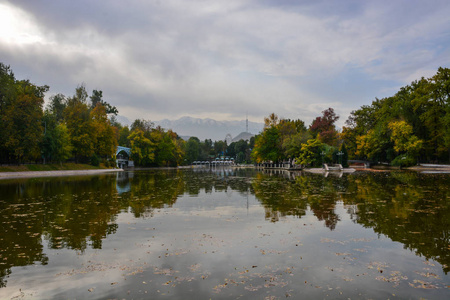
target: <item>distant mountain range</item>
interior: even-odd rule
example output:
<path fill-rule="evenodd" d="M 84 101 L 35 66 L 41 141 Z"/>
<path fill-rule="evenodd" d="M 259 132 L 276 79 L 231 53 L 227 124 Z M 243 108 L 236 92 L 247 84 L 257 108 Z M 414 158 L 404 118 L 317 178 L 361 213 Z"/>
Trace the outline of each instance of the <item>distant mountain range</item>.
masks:
<path fill-rule="evenodd" d="M 224 140 L 229 133 L 234 141 L 239 134 L 244 139 L 248 138 L 252 135 L 255 135 L 259 133 L 263 130 L 264 124 L 250 121 L 248 123 L 248 133 L 252 134 L 250 135 L 246 134 L 246 120 L 236 121 L 218 121 L 208 118 L 204 119 L 185 116 L 177 120 L 170 120 L 166 119 L 158 121 L 153 121 L 156 126 L 160 126 L 166 130 L 170 129 L 175 132 L 184 139 L 187 139 L 192 136 L 198 137 L 202 141 L 206 139 L 210 139 L 213 141 L 220 140 Z M 122 124 L 126 125 L 130 125 L 131 123 L 128 119 L 122 116 L 117 116 L 117 120 Z"/>
<path fill-rule="evenodd" d="M 160 121 L 156 121 L 155 124 L 167 129 L 171 129 L 179 135 L 185 138 L 192 136 L 198 137 L 202 141 L 206 139 L 211 139 L 212 141 L 221 140 L 225 140 L 228 133 L 234 138 L 240 134 L 246 132 L 246 120 L 236 121 L 218 121 L 208 118 L 204 119 L 188 117 L 183 117 L 177 120 L 171 120 L 165 119 Z M 248 121 L 248 132 L 254 135 L 257 134 L 263 130 L 264 124 Z"/>

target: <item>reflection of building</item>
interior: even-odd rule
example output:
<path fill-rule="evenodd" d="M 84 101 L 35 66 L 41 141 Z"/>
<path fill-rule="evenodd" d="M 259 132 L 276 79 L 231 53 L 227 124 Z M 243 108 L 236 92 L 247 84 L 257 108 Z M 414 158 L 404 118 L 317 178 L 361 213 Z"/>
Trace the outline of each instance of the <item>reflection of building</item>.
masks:
<path fill-rule="evenodd" d="M 116 152 L 116 165 L 120 168 L 134 167 L 134 163 L 131 159 L 130 161 L 131 153 L 131 148 L 124 147 L 120 146 L 118 146 Z"/>
<path fill-rule="evenodd" d="M 131 183 L 130 179 L 132 179 L 134 173 L 132 172 L 117 172 L 116 179 L 116 189 L 118 193 L 119 194 L 132 191 L 131 190 Z"/>
<path fill-rule="evenodd" d="M 222 156 L 213 160 L 203 161 L 196 161 L 192 162 L 192 165 L 195 166 L 206 166 L 210 167 L 215 166 L 213 167 L 220 166 L 230 166 L 235 164 L 234 162 L 234 158 L 233 158 L 226 156 Z"/>

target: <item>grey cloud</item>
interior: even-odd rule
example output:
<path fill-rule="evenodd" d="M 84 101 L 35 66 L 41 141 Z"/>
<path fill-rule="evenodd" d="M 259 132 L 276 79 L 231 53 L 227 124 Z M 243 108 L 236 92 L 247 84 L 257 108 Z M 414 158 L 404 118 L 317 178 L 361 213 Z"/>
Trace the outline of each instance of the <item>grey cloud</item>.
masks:
<path fill-rule="evenodd" d="M 5 45 L 0 42 L 0 53 L 13 68 L 32 80 L 49 84 L 53 93 L 60 92 L 70 95 L 78 83 L 85 82 L 88 88 L 103 90 L 105 96 L 131 119 L 136 118 L 161 119 L 166 117 L 188 115 L 241 117 L 246 110 L 258 121 L 273 111 L 283 117 L 310 120 L 332 104 L 342 115 L 385 94 L 386 88 L 394 90 L 420 71 L 436 69 L 440 65 L 450 62 L 448 6 L 445 2 L 433 1 L 433 5 L 408 1 L 236 1 L 70 1 L 32 1 L 19 0 L 8 2 L 32 15 L 45 39 L 41 44 L 21 45 Z"/>

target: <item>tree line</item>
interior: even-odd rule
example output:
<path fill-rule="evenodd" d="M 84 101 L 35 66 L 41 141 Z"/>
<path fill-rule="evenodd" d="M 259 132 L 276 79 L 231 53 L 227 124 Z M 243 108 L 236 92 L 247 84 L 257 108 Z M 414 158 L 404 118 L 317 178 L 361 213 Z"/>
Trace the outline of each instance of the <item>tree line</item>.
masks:
<path fill-rule="evenodd" d="M 119 143 L 133 148 L 132 156 L 138 165 L 147 166 L 174 165 L 181 164 L 184 155 L 183 142 L 173 131 L 166 131 L 159 127 L 155 128 L 151 122 L 143 120 L 135 120 L 130 128 L 122 126 L 115 118 L 118 112 L 117 108 L 111 105 L 103 99 L 103 92 L 95 89 L 89 97 L 84 84 L 77 87 L 73 96 L 67 97 L 62 94 L 52 95 L 44 108 L 44 94 L 49 90 L 49 86 L 38 86 L 27 80 L 17 80 L 10 67 L 0 62 L 0 127 L 2 131 L 0 138 L 0 163 L 17 164 L 36 162 L 60 162 L 73 161 L 79 163 L 103 164 L 107 167 L 115 165 L 115 153 Z"/>
<path fill-rule="evenodd" d="M 366 105 L 352 112 L 341 131 L 335 126 L 339 117 L 332 108 L 325 109 L 307 128 L 303 120 L 281 119 L 274 113 L 265 118 L 263 131 L 249 141 L 240 140 L 229 145 L 224 141 L 200 140 L 195 136 L 184 142 L 174 131 L 164 129 L 147 120 L 137 119 L 129 126 L 124 126 L 117 121 L 118 110 L 103 99 L 102 90 L 93 90 L 89 96 L 83 83 L 77 87 L 73 96 L 58 94 L 50 97 L 48 104 L 44 108 L 44 95 L 49 89 L 48 85 L 38 86 L 27 80 L 17 80 L 10 67 L 0 63 L 0 127 L 2 131 L 0 138 L 0 163 L 57 162 L 72 161 L 97 165 L 102 163 L 108 166 L 115 166 L 115 152 L 118 145 L 132 148 L 132 158 L 137 166 L 175 166 L 213 159 L 220 156 L 229 156 L 239 163 L 279 162 L 289 160 L 303 166 L 319 166 L 323 163 L 340 163 L 347 165 L 347 159 L 361 159 L 404 166 L 411 165 L 421 162 L 450 162 L 450 69 L 440 67 L 434 76 L 417 80 L 402 88 L 393 96 L 374 100 L 371 105 Z"/>
<path fill-rule="evenodd" d="M 322 111 L 322 116 L 316 117 L 307 128 L 302 120 L 279 119 L 277 115 L 273 113 L 264 119 L 264 128 L 262 132 L 256 136 L 255 145 L 251 155 L 255 162 L 259 163 L 268 161 L 277 162 L 289 160 L 297 165 L 308 166 L 318 166 L 324 163 L 338 162 L 347 165 L 348 153 L 345 144 L 341 139 L 335 124 L 339 118 L 332 107 Z"/>
<path fill-rule="evenodd" d="M 94 90 L 90 98 L 84 85 L 77 86 L 74 96 L 69 97 L 59 94 L 50 97 L 48 105 L 44 108 L 44 94 L 49 90 L 49 86 L 38 86 L 27 80 L 17 80 L 9 66 L 0 63 L 0 127 L 2 131 L 0 138 L 0 159 L 2 163 L 51 162 L 63 162 L 69 159 L 74 161 L 99 165 L 101 159 L 108 166 L 117 146 L 117 142 L 115 129 L 108 118 L 108 114 L 117 114 L 118 110 L 102 99 L 102 91 Z"/>
<path fill-rule="evenodd" d="M 166 130 L 147 120 L 137 119 L 129 126 L 117 122 L 118 109 L 105 101 L 101 90 L 93 90 L 89 96 L 84 83 L 77 87 L 73 96 L 68 97 L 62 94 L 57 94 L 50 97 L 47 105 L 44 108 L 44 97 L 49 88 L 48 86 L 38 86 L 27 80 L 17 80 L 9 66 L 0 62 L 0 127 L 2 131 L 0 138 L 0 163 L 9 164 L 64 162 L 71 161 L 96 165 L 115 166 L 115 155 L 118 144 L 132 149 L 131 158 L 137 166 L 149 167 L 174 166 L 192 163 L 197 160 L 207 160 L 220 156 L 231 156 L 241 162 L 250 162 L 251 143 L 241 141 L 229 144 L 224 141 L 200 140 L 196 137 L 192 137 L 186 142 L 171 130 Z"/>
<path fill-rule="evenodd" d="M 421 162 L 449 163 L 450 157 L 450 69 L 441 67 L 434 76 L 417 80 L 402 88 L 394 96 L 374 100 L 371 105 L 364 105 L 360 109 L 352 111 L 342 130 L 337 130 L 335 123 L 339 118 L 332 107 L 323 111 L 321 116 L 317 117 L 307 128 L 302 120 L 279 119 L 275 113 L 265 119 L 265 126 L 263 132 L 257 136 L 252 154 L 253 159 L 257 162 L 270 161 L 277 162 L 289 159 L 303 166 L 318 166 L 322 163 L 332 162 L 346 164 L 348 159 L 367 160 L 374 162 L 388 163 L 397 166 L 411 166 Z"/>
<path fill-rule="evenodd" d="M 421 78 L 402 88 L 394 96 L 374 100 L 371 105 L 363 106 L 359 109 L 352 112 L 342 131 L 342 139 L 347 145 L 351 156 L 376 161 L 389 162 L 395 165 L 413 165 L 418 162 L 450 162 L 450 69 L 440 67 L 435 75 L 429 78 Z"/>

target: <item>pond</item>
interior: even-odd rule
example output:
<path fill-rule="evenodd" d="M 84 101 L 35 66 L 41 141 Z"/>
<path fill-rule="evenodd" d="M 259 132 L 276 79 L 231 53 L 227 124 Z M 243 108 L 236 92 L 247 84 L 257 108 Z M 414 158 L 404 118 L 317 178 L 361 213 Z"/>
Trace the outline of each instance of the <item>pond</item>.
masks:
<path fill-rule="evenodd" d="M 357 172 L 350 174 L 317 174 L 278 172 L 263 172 L 252 169 L 198 169 L 189 170 L 153 170 L 117 173 L 94 176 L 0 180 L 0 299 L 271 299 L 421 299 L 450 299 L 450 174 L 424 174 L 413 172 Z"/>

